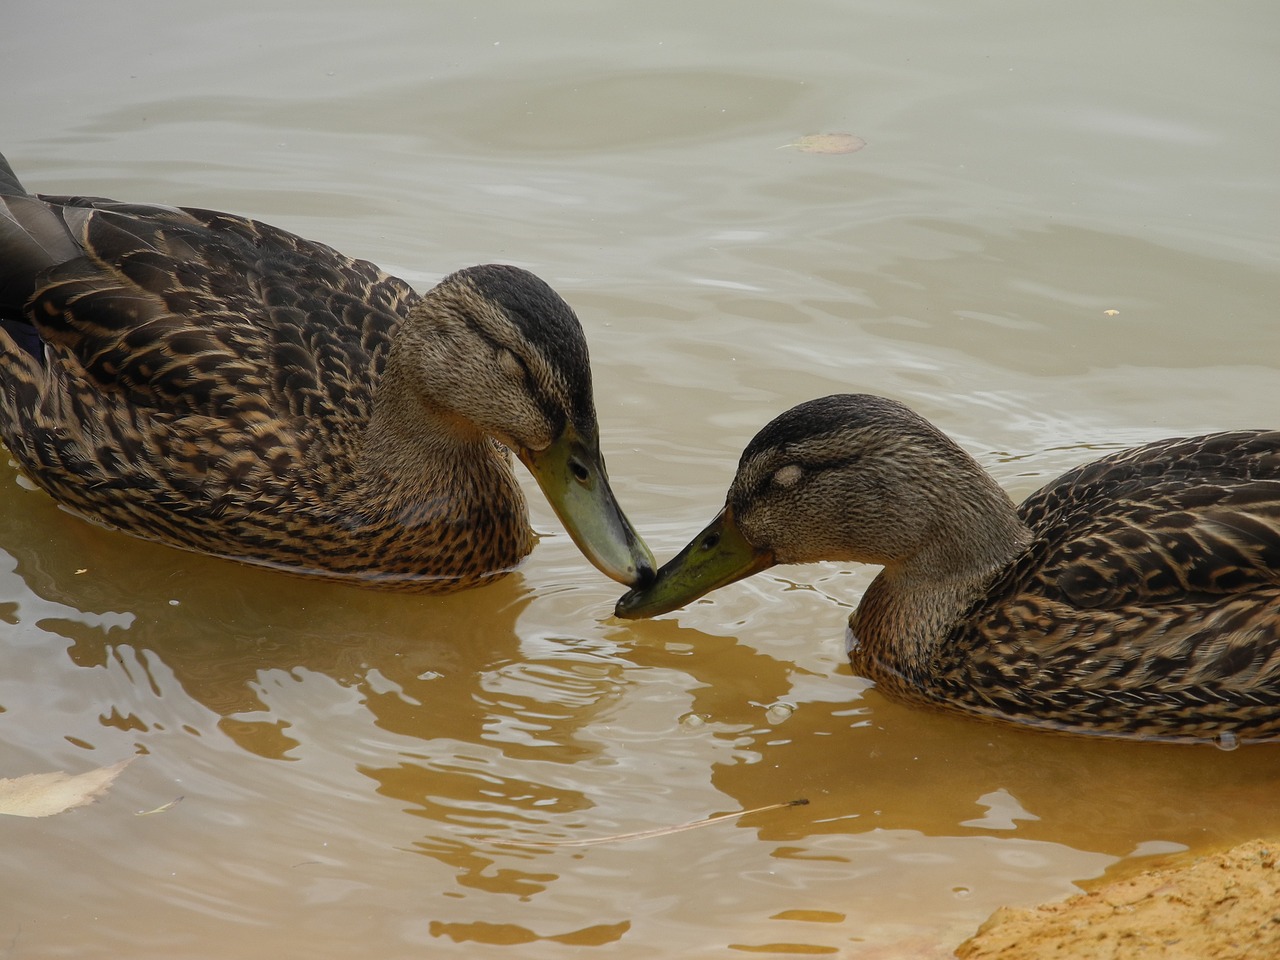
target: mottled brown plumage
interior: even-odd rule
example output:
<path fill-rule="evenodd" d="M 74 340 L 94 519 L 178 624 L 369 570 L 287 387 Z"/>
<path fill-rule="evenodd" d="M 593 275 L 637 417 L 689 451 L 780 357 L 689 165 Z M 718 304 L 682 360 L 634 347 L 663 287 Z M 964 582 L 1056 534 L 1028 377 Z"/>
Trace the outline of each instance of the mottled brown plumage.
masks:
<path fill-rule="evenodd" d="M 620 616 L 651 616 L 774 563 L 844 560 L 884 565 L 849 621 L 853 668 L 891 695 L 992 718 L 1075 732 L 1179 740 L 1243 741 L 1280 738 L 1280 431 L 1240 431 L 1161 441 L 1110 455 L 1066 473 L 1015 507 L 975 460 L 933 426 L 900 404 L 877 397 L 846 395 L 811 401 L 784 413 L 761 431 L 745 450 L 721 516 L 660 572 L 653 586 L 632 591 L 618 603 Z"/>
<path fill-rule="evenodd" d="M 420 298 L 407 284 L 366 263 L 263 223 L 212 211 L 119 203 L 95 198 L 30 196 L 0 156 L 0 434 L 25 473 L 62 505 L 103 524 L 176 546 L 296 572 L 425 591 L 471 587 L 508 571 L 530 551 L 535 539 L 505 445 L 529 465 L 580 546 L 603 571 L 630 584 L 650 575 L 652 559 L 613 501 L 600 456 L 585 339 L 573 311 L 541 279 L 514 267 L 490 265 L 459 270 Z"/>

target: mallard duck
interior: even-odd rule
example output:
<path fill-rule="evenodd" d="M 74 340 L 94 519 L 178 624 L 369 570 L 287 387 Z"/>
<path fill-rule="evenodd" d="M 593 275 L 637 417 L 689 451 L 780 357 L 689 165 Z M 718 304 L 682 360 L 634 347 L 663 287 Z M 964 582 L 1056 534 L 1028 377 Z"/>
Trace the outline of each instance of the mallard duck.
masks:
<path fill-rule="evenodd" d="M 803 403 L 773 420 L 746 446 L 722 511 L 650 584 L 621 598 L 615 612 L 624 619 L 654 616 L 779 562 L 852 561 L 883 566 L 848 622 L 853 670 L 873 680 L 886 694 L 991 718 L 1081 733 L 1193 741 L 1217 738 L 1226 744 L 1280 737 L 1280 431 L 1238 431 L 1156 442 L 1112 454 L 1068 472 L 1016 506 L 976 461 L 938 429 L 900 403 L 870 395 L 840 395 Z"/>
<path fill-rule="evenodd" d="M 294 572 L 427 592 L 474 586 L 507 572 L 531 551 L 535 539 L 507 449 L 527 465 L 578 546 L 604 574 L 633 586 L 652 576 L 653 558 L 617 505 L 601 458 L 585 338 L 574 312 L 543 280 L 514 266 L 485 265 L 459 270 L 422 296 L 375 266 L 269 225 L 226 213 L 78 197 L 32 196 L 0 156 L 0 434 L 23 473 L 67 509 L 106 526 L 179 547 Z"/>

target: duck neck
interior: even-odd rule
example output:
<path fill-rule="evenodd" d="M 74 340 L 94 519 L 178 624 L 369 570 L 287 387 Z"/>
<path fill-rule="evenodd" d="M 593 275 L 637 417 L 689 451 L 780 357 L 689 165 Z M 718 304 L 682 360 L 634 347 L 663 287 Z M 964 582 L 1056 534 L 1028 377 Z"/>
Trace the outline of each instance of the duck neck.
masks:
<path fill-rule="evenodd" d="M 499 444 L 455 413 L 442 408 L 420 392 L 399 351 L 393 348 L 374 401 L 374 411 L 359 454 L 354 508 L 362 511 L 377 503 L 388 518 L 412 527 L 431 522 L 475 527 L 493 523 L 505 529 L 517 525 L 527 530 L 527 505 L 510 465 L 510 456 Z"/>
<path fill-rule="evenodd" d="M 895 687 L 904 693 L 919 688 L 921 679 L 929 675 L 949 634 L 973 603 L 983 596 L 995 578 L 1026 550 L 1032 535 L 1007 497 L 992 480 L 989 489 L 967 504 L 968 510 L 948 513 L 946 522 L 933 524 L 920 549 L 904 559 L 886 565 L 868 589 L 850 620 L 850 654 L 857 670 L 885 685 Z"/>

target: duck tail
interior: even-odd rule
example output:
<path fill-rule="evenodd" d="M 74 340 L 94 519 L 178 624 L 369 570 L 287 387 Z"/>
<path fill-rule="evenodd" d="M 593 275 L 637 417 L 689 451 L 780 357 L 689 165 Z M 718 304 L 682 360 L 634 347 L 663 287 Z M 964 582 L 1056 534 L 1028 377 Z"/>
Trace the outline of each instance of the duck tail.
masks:
<path fill-rule="evenodd" d="M 0 326 L 29 353 L 39 355 L 39 338 L 26 313 L 27 303 L 48 270 L 82 254 L 57 205 L 28 193 L 5 158 L 0 154 Z"/>
<path fill-rule="evenodd" d="M 0 152 L 0 196 L 6 197 L 13 196 L 27 196 L 27 192 L 20 182 L 6 158 Z"/>

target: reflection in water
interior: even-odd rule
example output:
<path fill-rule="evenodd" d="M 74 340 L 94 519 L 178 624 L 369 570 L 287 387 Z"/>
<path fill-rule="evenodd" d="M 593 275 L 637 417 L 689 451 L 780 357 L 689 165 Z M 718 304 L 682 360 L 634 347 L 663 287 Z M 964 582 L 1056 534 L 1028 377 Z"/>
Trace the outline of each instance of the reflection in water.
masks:
<path fill-rule="evenodd" d="M 1261 749 L 1226 752 L 1213 747 L 1117 742 L 1033 731 L 945 714 L 888 700 L 850 675 L 844 663 L 832 667 L 838 676 L 809 690 L 794 669 L 773 660 L 776 670 L 726 665 L 735 641 L 701 634 L 668 620 L 645 625 L 646 643 L 631 655 L 649 667 L 671 667 L 676 659 L 695 681 L 693 712 L 717 719 L 709 725 L 734 744 L 735 761 L 716 764 L 712 782 L 747 807 L 782 786 L 811 803 L 791 816 L 771 818 L 760 834 L 770 840 L 791 840 L 853 830 L 922 828 L 944 836 L 975 827 L 984 831 L 1016 830 L 1020 838 L 1056 840 L 1069 835 L 1078 846 L 1122 856 L 1133 851 L 1136 838 L 1193 846 L 1233 842 L 1271 829 L 1270 796 L 1280 778 L 1280 751 Z M 984 798 L 1005 794 L 1031 816 L 1000 827 L 980 820 Z M 800 706 L 775 725 L 759 705 L 781 698 L 798 700 Z M 747 654 L 753 666 L 770 658 Z M 667 644 L 654 644 L 656 630 Z M 728 689 L 720 679 L 736 678 Z"/>
<path fill-rule="evenodd" d="M 618 697 L 622 664 L 570 653 L 541 656 L 522 647 L 516 624 L 532 598 L 519 574 L 465 595 L 435 599 L 403 597 L 289 577 L 170 549 L 84 526 L 43 503 L 31 514 L 6 509 L 0 516 L 0 535 L 17 548 L 15 571 L 44 602 L 38 628 L 71 641 L 66 653 L 78 667 L 121 670 L 129 682 L 122 704 L 101 704 L 101 725 L 132 733 L 144 753 L 151 735 L 165 732 L 174 682 L 189 699 L 217 716 L 217 728 L 243 750 L 270 760 L 294 760 L 307 748 L 280 697 L 281 687 L 326 678 L 348 693 L 398 748 L 386 752 L 391 763 L 361 762 L 356 768 L 384 795 L 434 825 L 433 835 L 413 845 L 460 871 L 459 884 L 524 896 L 553 876 L 503 868 L 490 877 L 461 833 L 505 833 L 524 824 L 541 826 L 565 813 L 589 809 L 593 804 L 553 767 L 592 762 L 602 747 L 578 734 Z M 20 528 L 28 523 L 65 527 L 70 540 L 38 551 L 23 548 L 34 541 Z M 158 578 L 138 578 L 137 570 L 167 561 L 169 574 Z M 57 553 L 74 554 L 75 574 Z M 518 777 L 500 772 L 524 760 Z M 549 764 L 546 783 L 536 779 Z"/>
<path fill-rule="evenodd" d="M 595 623 L 573 592 L 533 591 L 522 574 L 459 597 L 411 598 L 306 581 L 172 550 L 89 527 L 32 493 L 0 506 L 0 535 L 14 556 L 11 623 L 64 641 L 74 669 L 98 674 L 89 703 L 101 734 L 76 721 L 67 734 L 86 749 L 132 741 L 139 752 L 172 755 L 174 735 L 206 754 L 224 753 L 210 734 L 279 771 L 221 772 L 225 785 L 183 786 L 213 837 L 230 810 L 303 803 L 284 817 L 306 836 L 327 836 L 333 852 L 279 854 L 322 878 L 351 883 L 376 863 L 376 892 L 398 874 L 410 892 L 421 887 L 421 872 L 385 860 L 398 852 L 427 862 L 430 894 L 400 906 L 422 922 L 409 937 L 425 943 L 535 947 L 627 943 L 641 923 L 647 939 L 709 943 L 704 906 L 669 895 L 672 856 L 680 863 L 682 889 L 717 890 L 715 929 L 734 930 L 729 942 L 749 951 L 783 943 L 836 948 L 871 915 L 881 916 L 880 937 L 910 936 L 919 929 L 910 909 L 886 910 L 880 898 L 888 890 L 904 904 L 932 903 L 931 928 L 967 930 L 986 905 L 1010 899 L 1009 882 L 1034 899 L 1066 891 L 1062 876 L 1091 877 L 1145 843 L 1165 850 L 1233 840 L 1269 829 L 1269 799 L 1280 768 L 1277 753 L 1099 742 L 1005 728 L 891 703 L 848 672 L 838 635 L 823 643 L 807 625 L 840 623 L 861 575 L 815 568 L 807 582 L 770 578 L 704 609 L 724 636 L 669 620 Z M 680 834 L 581 850 L 526 845 L 530 841 L 606 836 L 799 798 L 810 803 Z M 647 912 L 598 893 L 619 888 L 653 904 Z M 181 883 L 166 895 L 176 907 L 193 894 Z M 577 637 L 542 624 L 581 624 Z M 253 918 L 229 896 L 222 909 Z M 781 588 L 788 604 L 760 604 Z M 616 590 L 602 582 L 603 612 Z M 346 848 L 367 850 L 343 866 Z M 990 872 L 1014 879 L 993 886 Z"/>
<path fill-rule="evenodd" d="M 423 937 L 455 943 L 592 945 L 616 941 L 632 927 L 626 916 L 583 925 L 580 908 L 546 911 L 545 896 L 582 887 L 584 862 L 601 857 L 515 847 L 505 840 L 614 832 L 689 818 L 677 768 L 686 767 L 694 782 L 705 781 L 699 749 L 713 731 L 690 734 L 677 720 L 691 709 L 682 667 L 652 669 L 649 679 L 627 676 L 636 666 L 619 646 L 592 633 L 575 636 L 520 624 L 535 598 L 520 574 L 471 593 L 441 598 L 405 597 L 298 579 L 170 549 L 92 527 L 61 512 L 38 493 L 19 492 L 0 503 L 0 536 L 14 559 L 5 589 L 15 600 L 11 620 L 51 658 L 61 637 L 71 664 L 89 674 L 90 697 L 63 718 L 83 750 L 133 743 L 139 752 L 164 756 L 194 751 L 203 767 L 226 750 L 208 736 L 221 734 L 235 749 L 286 772 L 223 769 L 217 786 L 186 776 L 184 812 L 208 818 L 209 837 L 226 835 L 218 820 L 266 806 L 302 804 L 285 817 L 343 845 L 362 841 L 366 824 L 340 824 L 354 796 L 365 817 L 408 814 L 369 855 L 398 850 L 428 858 L 442 871 L 431 884 L 455 900 L 429 905 Z M 784 664 L 725 641 L 720 665 L 786 691 Z M 529 905 L 526 922 L 493 923 L 491 898 Z M 226 896 L 218 909 L 252 923 L 259 909 Z M 183 910 L 196 892 L 179 882 L 163 898 Z M 299 860 L 324 874 L 338 865 L 328 851 Z M 544 621 L 592 624 L 579 610 Z M 625 856 L 606 872 L 623 878 L 634 871 Z M 648 686 L 655 694 L 629 707 L 625 695 Z M 650 769 L 636 768 L 633 750 L 640 744 Z M 576 602 L 571 594 L 550 595 L 545 604 Z M 606 612 L 616 587 L 602 582 Z M 193 742 L 176 748 L 174 736 Z"/>
<path fill-rule="evenodd" d="M 429 704 L 433 677 L 472 678 L 491 666 L 518 657 L 515 623 L 530 597 L 518 573 L 455 604 L 394 597 L 349 587 L 312 582 L 169 549 L 93 528 L 42 505 L 32 515 L 6 511 L 7 528 L 17 548 L 32 542 L 15 528 L 30 519 L 54 528 L 56 538 L 38 551 L 17 552 L 16 572 L 33 592 L 65 612 L 38 617 L 39 628 L 73 641 L 68 654 L 82 667 L 105 666 L 119 647 L 129 647 L 140 662 L 163 664 L 188 697 L 222 717 L 239 719 L 265 711 L 261 681 L 271 673 L 293 674 L 304 671 L 328 677 L 360 694 L 371 704 L 385 702 L 386 684 L 402 690 L 404 703 Z M 475 734 L 476 717 L 444 710 L 431 718 L 441 733 Z M 247 736 L 238 745 L 262 756 L 286 759 L 290 745 Z M 167 568 L 163 577 L 139 576 L 141 569 Z M 487 615 L 473 616 L 479 602 Z"/>

